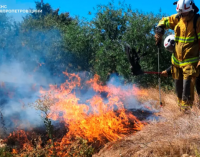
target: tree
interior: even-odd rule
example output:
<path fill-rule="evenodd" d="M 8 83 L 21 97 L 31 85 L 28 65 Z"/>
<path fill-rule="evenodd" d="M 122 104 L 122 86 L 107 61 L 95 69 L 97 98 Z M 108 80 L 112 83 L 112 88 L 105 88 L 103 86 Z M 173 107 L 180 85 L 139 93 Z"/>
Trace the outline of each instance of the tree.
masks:
<path fill-rule="evenodd" d="M 127 25 L 126 25 L 128 18 L 128 14 L 126 13 L 130 11 L 126 8 L 115 8 L 113 4 L 111 3 L 110 3 L 106 6 L 97 6 L 97 11 L 98 9 L 96 16 L 91 23 L 92 23 L 94 36 L 93 34 L 93 36 L 94 44 L 96 48 L 95 52 L 93 55 L 92 63 L 94 67 L 93 71 L 100 75 L 102 80 L 106 81 L 108 77 L 111 73 L 115 72 L 121 75 L 128 77 L 129 63 L 128 65 L 127 59 L 124 52 L 123 51 L 123 37 L 126 30 Z"/>
<path fill-rule="evenodd" d="M 123 4 L 119 4 L 119 8 L 115 7 L 113 3 L 109 3 L 108 5 L 101 5 L 97 7 L 97 11 L 96 16 L 92 22 L 94 44 L 96 48 L 94 51 L 92 62 L 94 68 L 93 71 L 99 74 L 104 82 L 106 81 L 110 74 L 114 72 L 122 76 L 127 80 L 146 86 L 149 85 L 154 87 L 157 83 L 157 75 L 141 75 L 134 78 L 130 72 L 130 65 L 125 54 L 124 49 L 125 44 L 128 44 L 132 47 L 138 51 L 140 50 L 141 62 L 142 69 L 149 71 L 157 71 L 158 67 L 157 56 L 157 48 L 155 45 L 154 32 L 154 28 L 156 24 L 161 18 L 161 14 L 155 15 L 151 13 L 147 14 L 141 13 L 138 11 L 132 11 L 130 7 Z M 160 70 L 164 70 L 166 68 L 170 65 L 170 53 L 161 48 L 161 59 Z M 171 82 L 168 80 L 163 83 L 165 84 Z"/>
<path fill-rule="evenodd" d="M 158 69 L 158 48 L 155 44 L 154 33 L 154 29 L 158 22 L 162 17 L 162 15 L 161 14 L 155 15 L 151 13 L 146 14 L 135 11 L 136 12 L 132 12 L 131 16 L 129 16 L 127 29 L 123 40 L 130 44 L 131 46 L 132 47 L 139 51 L 140 49 L 141 54 L 139 54 L 141 57 L 140 63 L 143 70 L 146 71 L 157 71 Z M 147 87 L 148 86 L 153 86 L 157 85 L 157 80 L 158 76 L 156 75 L 142 75 L 133 78 L 133 81 L 139 83 L 139 84 Z M 170 61 L 171 54 L 164 49 L 162 45 L 161 44 L 160 53 L 160 70 L 164 70 L 165 69 L 171 65 L 171 59 Z M 170 84 L 171 84 L 171 80 L 165 78 L 163 84 L 163 85 Z M 168 33 L 165 34 L 168 35 Z"/>
<path fill-rule="evenodd" d="M 58 14 L 59 9 L 54 11 L 49 4 L 43 4 L 39 2 L 36 2 L 36 9 L 42 10 L 42 13 L 33 13 L 24 17 L 22 22 L 20 28 L 21 39 L 24 45 L 24 51 L 26 48 L 26 54 L 22 54 L 27 60 L 30 63 L 36 64 L 43 63 L 46 68 L 54 75 L 60 75 L 64 71 L 65 71 L 68 64 L 72 59 L 73 55 L 68 48 L 65 43 L 64 38 L 66 32 L 70 24 L 76 25 L 78 23 L 68 15 L 69 13 Z M 29 55 L 27 58 L 27 53 Z"/>

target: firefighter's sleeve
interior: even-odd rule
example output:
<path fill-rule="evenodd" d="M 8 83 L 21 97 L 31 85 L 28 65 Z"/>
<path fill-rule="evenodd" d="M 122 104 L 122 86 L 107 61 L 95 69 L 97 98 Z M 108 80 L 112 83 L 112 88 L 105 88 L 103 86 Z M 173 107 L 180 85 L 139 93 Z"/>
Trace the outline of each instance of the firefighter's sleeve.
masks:
<path fill-rule="evenodd" d="M 177 14 L 175 14 L 173 15 L 168 17 L 164 17 L 159 21 L 158 26 L 164 26 L 165 29 L 170 29 L 174 30 L 174 29 L 178 22 L 179 21 L 177 17 L 176 18 Z"/>
<path fill-rule="evenodd" d="M 166 69 L 168 76 L 171 75 L 171 69 L 172 67 L 171 66 Z"/>
<path fill-rule="evenodd" d="M 197 25 L 196 32 L 198 37 L 199 49 L 199 60 L 200 58 L 200 16 L 197 21 Z"/>

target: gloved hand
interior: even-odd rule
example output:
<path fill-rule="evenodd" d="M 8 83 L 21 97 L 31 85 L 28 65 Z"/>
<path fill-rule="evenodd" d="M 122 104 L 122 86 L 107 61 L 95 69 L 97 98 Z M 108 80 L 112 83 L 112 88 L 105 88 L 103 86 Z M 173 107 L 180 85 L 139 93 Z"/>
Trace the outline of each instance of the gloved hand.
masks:
<path fill-rule="evenodd" d="M 159 46 L 161 44 L 162 38 L 163 35 L 161 34 L 156 33 L 154 37 L 155 37 L 156 45 Z"/>
<path fill-rule="evenodd" d="M 167 71 L 166 70 L 161 72 L 161 76 L 163 76 L 167 77 L 168 75 Z"/>
<path fill-rule="evenodd" d="M 164 26 L 157 26 L 155 29 L 155 36 L 154 36 L 156 41 L 156 45 L 159 46 L 160 46 L 162 39 L 163 34 L 164 36 L 165 29 L 164 31 Z"/>

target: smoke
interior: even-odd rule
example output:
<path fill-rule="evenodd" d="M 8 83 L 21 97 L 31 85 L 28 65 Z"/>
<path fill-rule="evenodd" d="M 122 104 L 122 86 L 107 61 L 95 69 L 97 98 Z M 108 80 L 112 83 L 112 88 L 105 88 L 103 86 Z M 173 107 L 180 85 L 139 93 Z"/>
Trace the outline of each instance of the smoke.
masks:
<path fill-rule="evenodd" d="M 34 103 L 41 95 L 39 91 L 41 87 L 45 89 L 49 88 L 49 84 L 58 85 L 58 86 L 68 78 L 61 73 L 66 70 L 68 63 L 73 62 L 75 59 L 71 53 L 63 49 L 64 45 L 63 39 L 61 33 L 57 30 L 40 31 L 30 30 L 24 33 L 20 32 L 9 32 L 3 40 L 3 47 L 0 47 L 0 95 L 1 93 L 0 102 L 0 107 L 5 123 L 7 129 L 8 127 L 8 133 L 16 129 L 28 129 L 44 125 L 41 116 L 41 111 L 37 110 L 29 104 Z M 101 95 L 105 102 L 107 101 L 107 92 L 95 92 L 94 89 L 88 87 L 84 82 L 90 78 L 91 78 L 91 74 L 87 72 L 80 72 L 79 75 L 81 78 L 84 85 L 80 93 L 76 94 L 79 99 L 79 103 L 87 104 L 87 100 L 97 94 Z M 133 88 L 133 84 L 124 84 L 123 78 L 115 75 L 113 75 L 107 83 L 108 87 L 112 86 L 119 87 L 122 91 L 117 92 L 112 90 L 112 92 L 119 96 L 122 92 Z M 132 109 L 137 110 L 144 110 L 148 111 L 145 104 L 142 104 L 134 97 L 125 97 L 124 102 L 126 108 L 130 110 Z"/>
<path fill-rule="evenodd" d="M 135 116 L 136 116 L 141 120 L 151 121 L 152 120 L 159 120 L 159 118 L 153 114 L 159 112 L 159 110 L 154 108 L 153 107 L 151 104 L 156 104 L 156 102 L 149 102 L 151 101 L 141 103 L 138 99 L 139 96 L 137 91 L 138 87 L 134 84 L 129 83 L 125 83 L 125 79 L 121 76 L 117 76 L 116 74 L 112 74 L 107 84 L 108 87 L 113 86 L 120 88 L 120 90 L 117 94 L 116 91 L 114 91 L 112 92 L 116 95 L 120 97 L 120 95 L 123 94 L 123 101 L 124 106 L 127 110 L 132 111 Z M 135 92 L 135 96 L 134 94 L 128 95 L 130 94 L 124 94 L 122 93 L 126 93 L 126 91 L 133 91 L 136 90 Z M 111 87 L 110 89 L 112 89 Z"/>
<path fill-rule="evenodd" d="M 39 98 L 40 94 L 39 92 L 40 88 L 40 87 L 47 88 L 49 83 L 52 83 L 52 81 L 49 73 L 42 73 L 30 71 L 31 72 L 26 72 L 27 67 L 23 67 L 23 64 L 19 63 L 16 59 L 15 61 L 9 62 L 2 62 L 0 66 L 0 75 L 1 73 L 0 81 L 1 85 L 0 90 L 1 95 L 0 102 L 2 112 L 4 117 L 5 123 L 7 128 L 11 131 L 16 128 L 24 129 L 28 129 L 27 125 L 28 126 L 32 126 L 30 128 L 36 127 L 42 125 L 42 120 L 40 116 L 40 112 L 29 106 L 29 105 Z"/>
<path fill-rule="evenodd" d="M 4 47 L 0 49 L 0 109 L 3 115 L 4 124 L 7 129 L 8 133 L 16 129 L 30 129 L 44 125 L 41 116 L 41 112 L 32 107 L 31 104 L 35 102 L 40 96 L 40 88 L 48 88 L 49 84 L 60 84 L 63 80 L 64 77 L 56 75 L 60 73 L 62 75 L 61 71 L 63 71 L 65 66 L 60 64 L 58 64 L 60 60 L 56 58 L 64 53 L 61 48 L 60 43 L 62 42 L 62 38 L 58 30 L 40 31 L 36 31 L 30 30 L 23 34 L 16 34 L 12 32 L 9 33 L 4 41 Z M 71 58 L 69 55 L 65 62 L 67 63 Z M 54 70 L 55 66 L 57 69 L 55 74 Z M 11 44 L 9 39 L 12 39 L 12 44 Z"/>
<path fill-rule="evenodd" d="M 94 90 L 94 88 L 92 88 L 91 84 L 87 84 L 86 81 L 90 79 L 88 78 L 84 77 L 90 75 L 86 72 L 83 72 L 78 74 L 82 80 L 81 87 L 71 93 L 76 93 L 76 97 L 79 98 L 79 104 L 86 104 L 90 106 L 89 111 L 89 113 L 93 111 L 94 107 L 89 105 L 91 104 L 87 101 L 91 99 L 95 96 L 100 96 L 103 100 L 104 104 L 108 104 L 111 99 L 108 99 L 116 96 L 121 99 L 119 101 L 123 103 L 125 109 L 126 109 L 131 112 L 141 120 L 158 120 L 158 117 L 157 117 L 153 114 L 159 111 L 158 110 L 154 108 L 153 108 L 151 104 L 156 104 L 156 102 L 150 102 L 141 103 L 138 99 L 139 95 L 140 96 L 138 92 L 139 88 L 135 85 L 131 83 L 125 83 L 125 79 L 121 76 L 115 74 L 115 73 L 111 75 L 108 81 L 107 81 L 105 90 Z M 114 110 L 118 111 L 118 109 L 117 105 L 114 105 Z"/>

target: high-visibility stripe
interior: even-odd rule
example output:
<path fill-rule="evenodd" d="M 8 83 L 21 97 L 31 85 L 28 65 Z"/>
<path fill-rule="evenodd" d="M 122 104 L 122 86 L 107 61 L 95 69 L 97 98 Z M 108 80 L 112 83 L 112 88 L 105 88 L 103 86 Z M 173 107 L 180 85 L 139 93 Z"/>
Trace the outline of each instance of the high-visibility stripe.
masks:
<path fill-rule="evenodd" d="M 164 17 L 163 20 L 160 21 L 158 25 L 164 25 L 166 29 L 167 28 L 170 28 L 169 17 Z"/>
<path fill-rule="evenodd" d="M 172 64 L 174 64 L 178 66 L 184 66 L 190 64 L 195 63 L 199 61 L 199 57 L 189 58 L 191 59 L 186 59 L 183 61 L 178 61 L 175 57 L 173 53 L 171 58 Z"/>
<path fill-rule="evenodd" d="M 183 37 L 175 36 L 175 41 L 185 43 L 190 43 L 195 41 L 195 37 L 185 37 L 187 38 Z"/>

